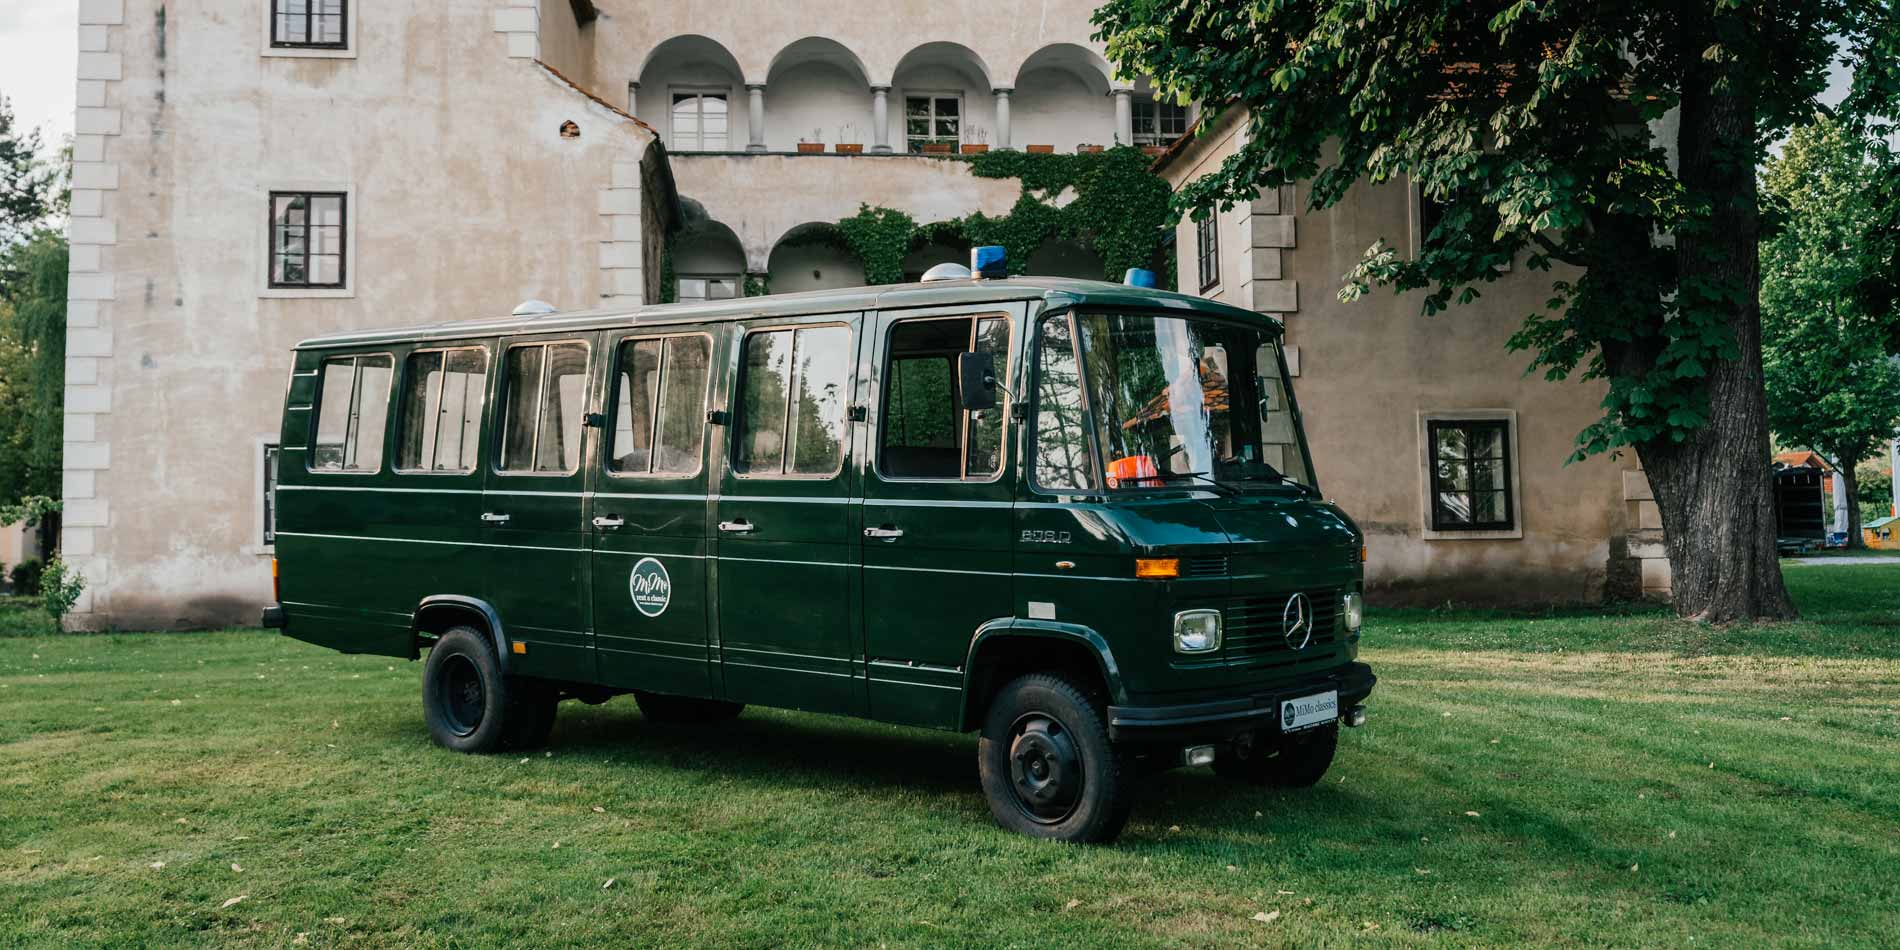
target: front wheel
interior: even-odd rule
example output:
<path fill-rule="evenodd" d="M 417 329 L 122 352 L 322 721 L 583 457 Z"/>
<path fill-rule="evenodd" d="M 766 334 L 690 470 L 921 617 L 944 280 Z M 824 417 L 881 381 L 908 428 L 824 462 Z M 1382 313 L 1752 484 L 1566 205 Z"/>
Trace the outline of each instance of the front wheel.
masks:
<path fill-rule="evenodd" d="M 1337 747 L 1339 724 L 1335 722 L 1291 735 L 1263 729 L 1244 734 L 1220 747 L 1213 765 L 1214 771 L 1224 777 L 1257 784 L 1289 788 L 1302 788 L 1316 785 L 1332 765 Z"/>
<path fill-rule="evenodd" d="M 1133 802 L 1127 767 L 1120 752 L 1111 744 L 1102 713 L 1078 686 L 1062 676 L 1031 673 L 1007 683 L 991 703 L 978 746 L 979 773 L 992 815 L 1005 828 L 1034 837 L 1070 842 L 1105 842 L 1113 840 L 1125 825 Z"/>
<path fill-rule="evenodd" d="M 508 748 L 527 748 L 545 741 L 553 722 L 557 697 L 546 686 L 504 676 L 488 639 L 472 627 L 458 626 L 444 633 L 431 649 L 424 668 L 423 697 L 425 720 L 432 739 L 444 747 L 467 753 L 486 753 Z"/>

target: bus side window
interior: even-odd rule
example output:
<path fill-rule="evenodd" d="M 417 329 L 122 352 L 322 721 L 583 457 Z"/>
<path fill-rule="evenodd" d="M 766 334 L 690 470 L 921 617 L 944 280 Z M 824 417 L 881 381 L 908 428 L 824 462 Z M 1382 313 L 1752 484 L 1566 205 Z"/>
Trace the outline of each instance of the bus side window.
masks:
<path fill-rule="evenodd" d="M 309 469 L 315 472 L 343 472 L 372 473 L 380 470 L 393 372 L 393 358 L 388 354 L 364 354 L 324 359 L 321 368 L 315 440 L 310 452 Z"/>
<path fill-rule="evenodd" d="M 831 325 L 750 333 L 745 337 L 734 470 L 745 475 L 832 476 L 842 469 L 846 428 L 846 405 L 851 372 L 851 332 L 848 327 Z"/>
<path fill-rule="evenodd" d="M 879 472 L 890 478 L 989 480 L 1001 471 L 1005 407 L 976 412 L 963 411 L 957 390 L 956 359 L 963 352 L 989 352 L 999 368 L 1008 366 L 1009 323 L 1004 317 L 920 318 L 896 323 L 889 335 L 884 403 L 879 430 Z"/>
<path fill-rule="evenodd" d="M 465 474 L 475 470 L 486 389 L 487 351 L 479 346 L 415 352 L 405 363 L 405 390 L 399 423 L 396 467 L 397 471 Z"/>
<path fill-rule="evenodd" d="M 610 470 L 619 474 L 692 475 L 699 470 L 705 430 L 704 420 L 709 376 L 710 340 L 702 334 L 631 340 L 621 343 L 615 387 L 612 447 L 607 463 Z"/>
<path fill-rule="evenodd" d="M 508 349 L 504 363 L 503 425 L 498 471 L 539 474 L 571 474 L 579 469 L 587 383 L 587 344 L 579 342 L 516 345 Z"/>

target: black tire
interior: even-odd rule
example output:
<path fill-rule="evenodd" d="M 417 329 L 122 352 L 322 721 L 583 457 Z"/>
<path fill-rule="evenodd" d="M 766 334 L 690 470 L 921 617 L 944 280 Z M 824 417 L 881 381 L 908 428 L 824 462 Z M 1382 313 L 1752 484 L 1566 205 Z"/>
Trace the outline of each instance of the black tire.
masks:
<path fill-rule="evenodd" d="M 1226 743 L 1218 750 L 1213 769 L 1220 776 L 1254 784 L 1286 788 L 1306 788 L 1317 784 L 1329 769 L 1335 757 L 1339 733 L 1339 723 L 1334 723 L 1290 735 L 1271 730 L 1255 730 Z"/>
<path fill-rule="evenodd" d="M 425 720 L 432 739 L 444 747 L 466 753 L 491 753 L 523 743 L 534 744 L 544 739 L 553 721 L 553 696 L 542 685 L 502 676 L 498 660 L 486 636 L 472 627 L 458 626 L 444 633 L 432 647 L 424 667 L 423 698 Z"/>
<path fill-rule="evenodd" d="M 1133 799 L 1128 766 L 1121 751 L 1111 744 L 1102 711 L 1076 684 L 1063 676 L 1037 673 L 1021 676 L 1005 685 L 990 703 L 978 747 L 979 776 L 993 816 L 1000 826 L 1033 837 L 1076 843 L 1108 842 L 1117 837 L 1128 819 Z"/>
<path fill-rule="evenodd" d="M 745 707 L 739 703 L 638 691 L 633 694 L 643 716 L 652 722 L 668 724 L 704 724 L 728 721 L 737 717 Z"/>

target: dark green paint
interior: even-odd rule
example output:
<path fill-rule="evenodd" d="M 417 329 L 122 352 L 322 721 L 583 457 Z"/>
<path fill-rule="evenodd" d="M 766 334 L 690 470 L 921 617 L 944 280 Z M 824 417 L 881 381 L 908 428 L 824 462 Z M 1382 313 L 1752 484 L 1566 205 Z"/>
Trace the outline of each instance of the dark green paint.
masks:
<path fill-rule="evenodd" d="M 450 612 L 493 631 L 512 673 L 621 689 L 645 689 L 954 729 L 978 724 L 968 685 L 979 682 L 984 657 L 1014 638 L 1059 639 L 1092 655 L 1114 704 L 1169 705 L 1256 695 L 1334 671 L 1357 656 L 1356 638 L 1315 645 L 1293 656 L 1250 656 L 1237 646 L 1201 659 L 1174 653 L 1169 626 L 1176 610 L 1223 607 L 1234 617 L 1256 616 L 1294 590 L 1335 594 L 1361 585 L 1360 532 L 1338 508 L 1282 489 L 1229 497 L 1189 485 L 1119 493 L 1043 493 L 1024 478 L 1030 420 L 1007 419 L 1004 470 L 994 481 L 937 481 L 887 477 L 873 462 L 889 332 L 904 319 L 1003 314 L 1012 328 L 1006 378 L 1012 404 L 1032 392 L 1025 357 L 1034 320 L 1054 310 L 1119 308 L 1197 314 L 1279 328 L 1271 319 L 1197 298 L 1097 282 L 1027 278 L 914 285 L 466 323 L 319 338 L 298 346 L 282 426 L 278 552 L 289 634 L 343 651 L 415 656 L 417 629 Z M 590 344 L 589 410 L 607 412 L 619 343 L 630 338 L 692 332 L 712 337 L 709 410 L 734 410 L 746 332 L 819 323 L 849 326 L 856 358 L 848 395 L 865 420 L 849 424 L 842 469 L 832 477 L 768 478 L 734 472 L 731 418 L 708 426 L 700 470 L 688 476 L 617 475 L 606 470 L 603 429 L 586 429 L 579 472 L 522 476 L 495 472 L 503 347 L 538 340 L 584 340 Z M 372 473 L 311 473 L 305 467 L 321 358 L 354 353 L 389 353 L 400 369 L 410 352 L 453 344 L 485 347 L 490 356 L 480 467 L 463 475 L 392 471 L 402 394 L 391 396 L 382 470 Z M 648 555 L 662 561 L 673 583 L 668 606 L 655 618 L 634 609 L 628 586 L 634 565 Z M 1161 581 L 1134 578 L 1135 557 L 1226 558 L 1225 572 Z M 901 538 L 866 538 L 864 528 L 901 528 Z M 752 532 L 721 532 L 719 522 L 748 522 Z M 1031 604 L 1050 604 L 1054 617 L 1033 617 Z M 505 525 L 482 521 L 483 512 L 510 515 Z"/>

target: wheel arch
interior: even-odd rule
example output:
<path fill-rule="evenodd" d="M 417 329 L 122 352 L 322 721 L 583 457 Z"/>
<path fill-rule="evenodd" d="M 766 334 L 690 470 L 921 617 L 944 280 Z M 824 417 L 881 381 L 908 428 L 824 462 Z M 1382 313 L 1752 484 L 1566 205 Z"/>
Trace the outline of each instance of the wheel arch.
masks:
<path fill-rule="evenodd" d="M 491 604 L 478 598 L 446 594 L 426 597 L 418 604 L 411 621 L 411 659 L 417 658 L 425 641 L 457 625 L 470 625 L 485 633 L 493 645 L 499 667 L 504 674 L 509 673 L 511 655 L 505 629 L 498 613 Z"/>
<path fill-rule="evenodd" d="M 961 732 L 978 728 L 995 693 L 1010 679 L 1025 672 L 1070 670 L 1089 677 L 1102 689 L 1104 703 L 1124 703 L 1126 696 L 1118 667 L 1106 639 L 1089 626 L 1013 617 L 992 620 L 979 627 L 971 641 L 965 666 L 964 687 L 958 727 Z"/>

